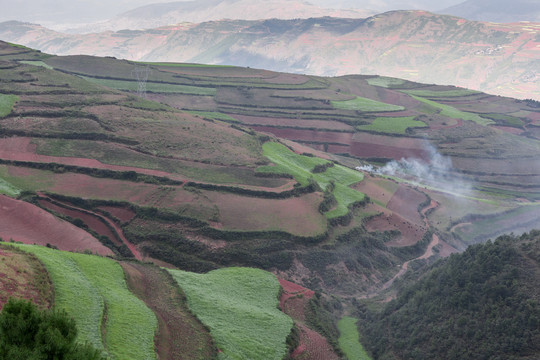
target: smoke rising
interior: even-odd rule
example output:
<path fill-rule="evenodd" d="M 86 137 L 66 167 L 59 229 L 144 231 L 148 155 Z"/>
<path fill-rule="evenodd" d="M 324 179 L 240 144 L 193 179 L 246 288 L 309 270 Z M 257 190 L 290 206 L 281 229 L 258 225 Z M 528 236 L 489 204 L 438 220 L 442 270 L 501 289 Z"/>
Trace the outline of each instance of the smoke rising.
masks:
<path fill-rule="evenodd" d="M 429 160 L 425 161 L 421 159 L 413 158 L 403 158 L 398 161 L 392 161 L 381 167 L 375 167 L 371 165 L 366 165 L 358 167 L 355 169 L 379 175 L 391 176 L 400 178 L 421 186 L 427 186 L 436 190 L 460 196 L 471 196 L 473 192 L 472 183 L 468 180 L 453 167 L 451 158 L 441 155 L 434 146 L 426 142 L 425 149 L 429 155 Z"/>

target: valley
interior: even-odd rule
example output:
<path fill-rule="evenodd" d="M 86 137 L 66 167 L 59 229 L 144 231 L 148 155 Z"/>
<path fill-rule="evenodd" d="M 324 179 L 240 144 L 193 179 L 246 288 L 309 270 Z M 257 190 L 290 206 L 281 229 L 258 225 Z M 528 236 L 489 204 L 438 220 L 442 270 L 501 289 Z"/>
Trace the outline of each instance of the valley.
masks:
<path fill-rule="evenodd" d="M 331 358 L 353 353 L 359 345 L 344 346 L 336 321 L 344 316 L 360 317 L 363 302 L 370 301 L 379 306 L 399 296 L 399 289 L 443 258 L 502 234 L 528 232 L 540 225 L 540 109 L 536 101 L 508 98 L 452 86 L 439 86 L 374 75 L 327 77 L 282 73 L 243 67 L 141 62 L 86 56 L 55 56 L 0 41 L 0 237 L 12 246 L 34 254 L 46 267 L 55 290 L 54 302 L 75 317 L 74 297 L 60 287 L 63 282 L 84 284 L 80 291 L 92 305 L 93 314 L 79 314 L 78 324 L 85 324 L 80 340 L 88 340 L 112 358 L 156 358 L 155 349 L 166 358 L 269 358 L 270 348 L 277 352 L 271 358 Z M 121 331 L 114 312 L 125 308 L 116 298 L 120 293 L 145 316 L 134 329 L 146 338 L 133 345 L 115 342 L 115 331 Z M 183 350 L 181 330 L 199 336 Z M 340 326 L 348 334 L 354 321 L 345 317 Z M 60 277 L 71 272 L 76 265 L 78 280 Z M 109 269 L 107 278 L 97 276 L 99 267 Z M 231 313 L 238 310 L 233 319 L 220 317 L 222 313 Z M 148 75 L 146 81 L 137 81 L 135 73 Z M 2 244 L 2 253 L 16 251 Z M 283 312 L 275 311 L 280 297 Z M 108 293 L 106 283 L 117 284 Z M 172 317 L 178 325 L 166 323 Z"/>

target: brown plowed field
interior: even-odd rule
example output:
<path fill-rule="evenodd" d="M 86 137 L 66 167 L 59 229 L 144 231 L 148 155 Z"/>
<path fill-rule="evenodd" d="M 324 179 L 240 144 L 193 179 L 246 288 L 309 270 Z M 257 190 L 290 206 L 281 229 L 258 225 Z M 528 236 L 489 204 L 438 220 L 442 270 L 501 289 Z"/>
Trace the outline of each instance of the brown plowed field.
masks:
<path fill-rule="evenodd" d="M 294 321 L 300 333 L 299 346 L 291 353 L 291 358 L 303 360 L 312 359 L 328 360 L 338 359 L 332 348 L 324 337 L 317 332 L 307 327 L 305 323 L 306 318 L 305 313 L 309 300 L 313 297 L 314 292 L 301 286 L 280 278 L 279 281 L 283 289 L 280 299 L 280 306 L 283 312 L 290 316 Z"/>
<path fill-rule="evenodd" d="M 344 123 L 335 121 L 315 120 L 303 120 L 287 118 L 258 117 L 254 116 L 238 115 L 230 115 L 247 125 L 262 126 L 284 126 L 304 128 L 317 128 L 323 130 L 341 130 L 354 131 L 353 127 Z"/>
<path fill-rule="evenodd" d="M 396 213 L 390 214 L 382 214 L 371 219 L 365 224 L 366 228 L 369 232 L 382 231 L 398 230 L 401 234 L 398 238 L 386 243 L 389 246 L 401 247 L 413 245 L 420 241 L 425 233 L 426 229 L 422 226 L 413 224 L 407 221 Z"/>
<path fill-rule="evenodd" d="M 421 225 L 423 223 L 422 218 L 418 211 L 418 207 L 422 202 L 426 200 L 426 196 L 420 192 L 415 190 L 409 186 L 402 184 L 400 184 L 398 189 L 387 204 L 387 208 L 397 213 L 407 220 L 417 225 Z"/>
<path fill-rule="evenodd" d="M 97 208 L 99 209 L 109 213 L 110 214 L 114 217 L 125 223 L 126 222 L 128 222 L 134 218 L 136 214 L 131 210 L 127 208 L 122 207 L 108 206 L 101 206 Z"/>
<path fill-rule="evenodd" d="M 192 360 L 198 359 L 202 360 L 214 358 L 216 354 L 212 338 L 207 330 L 188 309 L 185 298 L 181 293 L 171 276 L 163 270 L 155 266 L 133 262 L 122 262 L 121 264 L 126 274 L 127 283 L 131 291 L 144 301 L 149 308 L 153 310 L 158 320 L 158 331 L 155 337 L 155 342 L 159 359 L 165 360 L 175 360 L 179 359 Z"/>
<path fill-rule="evenodd" d="M 37 305 L 44 308 L 50 308 L 54 302 L 52 284 L 47 271 L 43 265 L 36 257 L 8 247 L 0 246 L 0 310 L 10 297 L 22 299 L 30 300 Z"/>
<path fill-rule="evenodd" d="M 29 244 L 45 245 L 48 243 L 57 247 L 61 250 L 72 251 L 80 251 L 88 250 L 101 255 L 113 255 L 112 251 L 103 245 L 95 238 L 83 230 L 65 221 L 58 219 L 51 214 L 34 205 L 18 200 L 12 199 L 4 195 L 0 195 L 0 237 L 6 240 L 12 239 L 18 241 Z"/>
<path fill-rule="evenodd" d="M 56 205 L 47 199 L 40 199 L 39 202 L 41 206 L 60 214 L 66 215 L 74 219 L 78 218 L 82 220 L 88 227 L 98 233 L 98 234 L 107 236 L 111 241 L 117 245 L 121 245 L 109 227 L 103 222 L 100 219 L 85 212 L 74 209 L 70 209 Z"/>

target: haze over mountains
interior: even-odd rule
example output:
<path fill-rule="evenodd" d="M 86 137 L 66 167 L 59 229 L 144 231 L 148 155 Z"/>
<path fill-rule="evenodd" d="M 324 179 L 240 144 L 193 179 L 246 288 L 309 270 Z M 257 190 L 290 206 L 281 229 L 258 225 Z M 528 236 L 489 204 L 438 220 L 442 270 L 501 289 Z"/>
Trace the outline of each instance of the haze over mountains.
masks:
<path fill-rule="evenodd" d="M 50 53 L 65 55 L 83 54 L 114 57 L 140 61 L 183 62 L 236 65 L 280 71 L 330 76 L 350 74 L 367 74 L 391 76 L 419 82 L 454 85 L 510 97 L 540 99 L 538 50 L 540 45 L 540 23 L 499 24 L 468 21 L 461 18 L 418 11 L 394 11 L 363 19 L 326 18 L 286 20 L 223 20 L 197 24 L 187 23 L 146 30 L 122 30 L 115 32 L 108 31 L 91 34 L 66 34 L 28 23 L 8 22 L 0 24 L 0 39 L 18 43 Z"/>

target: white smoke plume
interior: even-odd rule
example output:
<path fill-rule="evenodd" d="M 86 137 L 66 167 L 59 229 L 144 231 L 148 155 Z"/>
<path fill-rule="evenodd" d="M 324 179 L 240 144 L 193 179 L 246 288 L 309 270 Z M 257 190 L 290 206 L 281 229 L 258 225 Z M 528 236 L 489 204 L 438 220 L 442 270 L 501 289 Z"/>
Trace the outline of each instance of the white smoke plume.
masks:
<path fill-rule="evenodd" d="M 355 168 L 358 170 L 380 175 L 385 175 L 400 178 L 421 186 L 428 186 L 436 190 L 460 196 L 471 196 L 473 191 L 471 182 L 463 177 L 453 166 L 451 158 L 442 155 L 430 144 L 426 142 L 425 148 L 429 155 L 428 161 L 416 158 L 403 158 L 398 161 L 391 161 L 384 166 L 377 168 L 371 165 L 366 165 Z"/>

